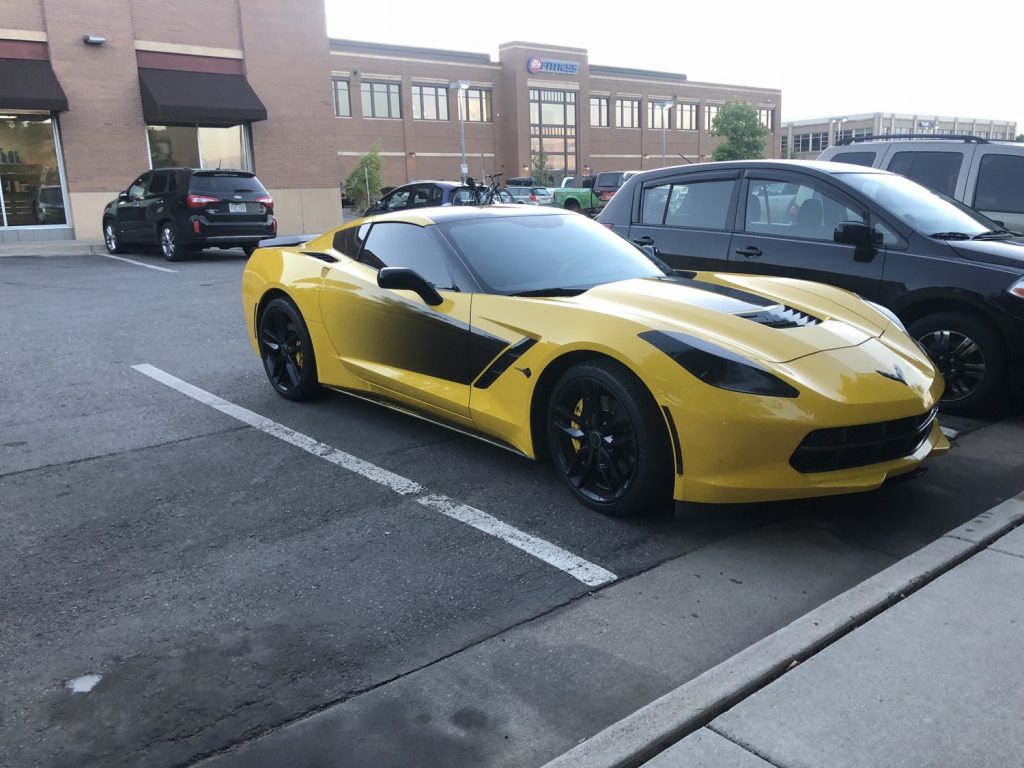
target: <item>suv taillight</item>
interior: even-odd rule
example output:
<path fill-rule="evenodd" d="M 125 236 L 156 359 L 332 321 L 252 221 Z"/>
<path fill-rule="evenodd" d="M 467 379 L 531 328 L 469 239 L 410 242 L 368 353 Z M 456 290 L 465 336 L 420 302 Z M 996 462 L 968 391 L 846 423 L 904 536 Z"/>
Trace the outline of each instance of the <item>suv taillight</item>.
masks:
<path fill-rule="evenodd" d="M 197 209 L 202 208 L 211 203 L 215 203 L 220 202 L 220 198 L 208 195 L 190 194 L 187 197 L 187 203 L 188 207 Z"/>
<path fill-rule="evenodd" d="M 532 203 L 537 201 L 537 198 L 536 194 L 531 193 L 529 197 Z"/>
<path fill-rule="evenodd" d="M 274 201 L 272 195 L 265 195 L 257 198 L 257 202 L 262 203 L 266 207 L 268 211 L 273 212 Z"/>

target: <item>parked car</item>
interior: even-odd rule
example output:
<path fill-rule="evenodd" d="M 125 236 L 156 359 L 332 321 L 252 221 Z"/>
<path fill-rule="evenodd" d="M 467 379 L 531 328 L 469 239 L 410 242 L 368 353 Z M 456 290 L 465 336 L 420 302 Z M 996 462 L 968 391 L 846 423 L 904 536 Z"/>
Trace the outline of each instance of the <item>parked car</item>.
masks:
<path fill-rule="evenodd" d="M 601 172 L 597 174 L 593 187 L 593 191 L 603 203 L 607 203 L 629 177 L 639 172 L 635 170 L 630 171 L 621 171 Z"/>
<path fill-rule="evenodd" d="M 66 224 L 66 219 L 64 201 L 61 187 L 57 185 L 39 187 L 33 196 L 32 205 L 35 220 L 41 224 Z"/>
<path fill-rule="evenodd" d="M 870 490 L 949 448 L 935 414 L 943 382 L 934 366 L 887 312 L 837 288 L 799 281 L 708 273 L 677 276 L 588 218 L 551 208 L 514 205 L 494 208 L 444 207 L 389 213 L 349 223 L 311 240 L 258 249 L 242 274 L 243 315 L 253 351 L 261 358 L 270 386 L 286 400 L 307 400 L 326 387 L 397 408 L 533 458 L 549 457 L 569 490 L 580 502 L 609 515 L 627 515 L 671 501 L 729 503 L 796 498 Z"/>
<path fill-rule="evenodd" d="M 1024 232 L 1024 143 L 1008 141 L 992 141 L 974 136 L 941 137 L 928 134 L 919 136 L 861 137 L 844 140 L 825 150 L 817 159 L 856 164 L 884 169 L 901 174 L 923 185 L 961 201 L 1016 232 Z"/>
<path fill-rule="evenodd" d="M 205 170 L 186 168 L 163 168 L 144 173 L 105 207 L 101 218 L 106 249 L 112 254 L 121 253 L 128 244 L 157 244 L 168 261 L 180 260 L 187 252 L 210 247 L 226 248 L 241 247 L 250 255 L 260 240 L 274 236 L 277 229 L 273 199 L 253 173 L 239 170 Z"/>
<path fill-rule="evenodd" d="M 888 307 L 909 329 L 912 336 L 925 347 L 946 378 L 943 406 L 948 412 L 979 413 L 1000 402 L 1011 381 L 1018 391 L 1024 369 L 1024 244 L 1011 233 L 979 213 L 899 175 L 865 167 L 821 161 L 733 161 L 651 170 L 632 176 L 598 216 L 599 221 L 636 244 L 655 246 L 659 257 L 676 269 L 725 271 L 796 277 L 837 285 Z"/>
<path fill-rule="evenodd" d="M 534 187 L 539 186 L 538 182 L 531 176 L 526 176 L 524 177 L 514 177 L 510 178 L 505 182 L 507 187 Z"/>
<path fill-rule="evenodd" d="M 392 188 L 378 201 L 365 210 L 364 215 L 369 215 L 396 210 L 443 205 L 459 205 L 472 204 L 474 198 L 471 188 L 457 181 L 418 180 Z"/>
<path fill-rule="evenodd" d="M 547 188 L 542 187 L 509 186 L 505 188 L 512 196 L 515 202 L 533 205 L 552 205 L 554 200 L 553 195 Z"/>

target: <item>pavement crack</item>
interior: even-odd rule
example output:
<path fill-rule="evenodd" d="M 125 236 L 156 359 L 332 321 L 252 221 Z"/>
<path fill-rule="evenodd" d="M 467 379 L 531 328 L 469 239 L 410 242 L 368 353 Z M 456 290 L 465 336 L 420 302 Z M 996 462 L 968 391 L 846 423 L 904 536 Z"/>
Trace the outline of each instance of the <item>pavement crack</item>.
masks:
<path fill-rule="evenodd" d="M 773 760 L 766 755 L 756 750 L 749 745 L 741 742 L 719 729 L 713 727 L 713 722 L 703 726 L 708 730 L 733 744 L 739 748 L 755 756 L 766 763 L 777 768 L 787 768 L 787 766 Z"/>

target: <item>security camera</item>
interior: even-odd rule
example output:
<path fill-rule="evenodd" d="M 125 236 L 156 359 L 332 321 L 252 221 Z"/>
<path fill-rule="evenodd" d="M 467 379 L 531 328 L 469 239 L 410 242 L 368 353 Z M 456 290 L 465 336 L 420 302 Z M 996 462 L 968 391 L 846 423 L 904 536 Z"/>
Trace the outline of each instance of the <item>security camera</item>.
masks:
<path fill-rule="evenodd" d="M 102 36 L 92 35 L 83 35 L 83 42 L 88 45 L 96 46 L 100 46 L 106 43 L 106 38 Z"/>

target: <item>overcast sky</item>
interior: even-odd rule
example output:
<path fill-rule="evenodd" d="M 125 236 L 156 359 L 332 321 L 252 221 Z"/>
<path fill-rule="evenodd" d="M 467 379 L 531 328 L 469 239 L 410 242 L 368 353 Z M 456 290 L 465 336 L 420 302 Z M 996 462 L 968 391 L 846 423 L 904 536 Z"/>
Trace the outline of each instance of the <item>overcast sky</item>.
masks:
<path fill-rule="evenodd" d="M 463 2 L 392 0 L 326 0 L 328 32 L 332 37 L 484 53 L 496 61 L 499 44 L 515 40 L 588 49 L 590 63 L 682 73 L 694 81 L 777 88 L 782 91 L 782 121 L 860 113 L 887 112 L 1016 120 L 1018 133 L 1024 133 L 1024 84 L 1021 77 L 1020 7 L 1005 0 L 983 3 L 922 3 L 905 0 L 862 0 L 774 3 L 767 0 L 722 0 L 696 3 L 608 2 L 604 0 Z"/>

